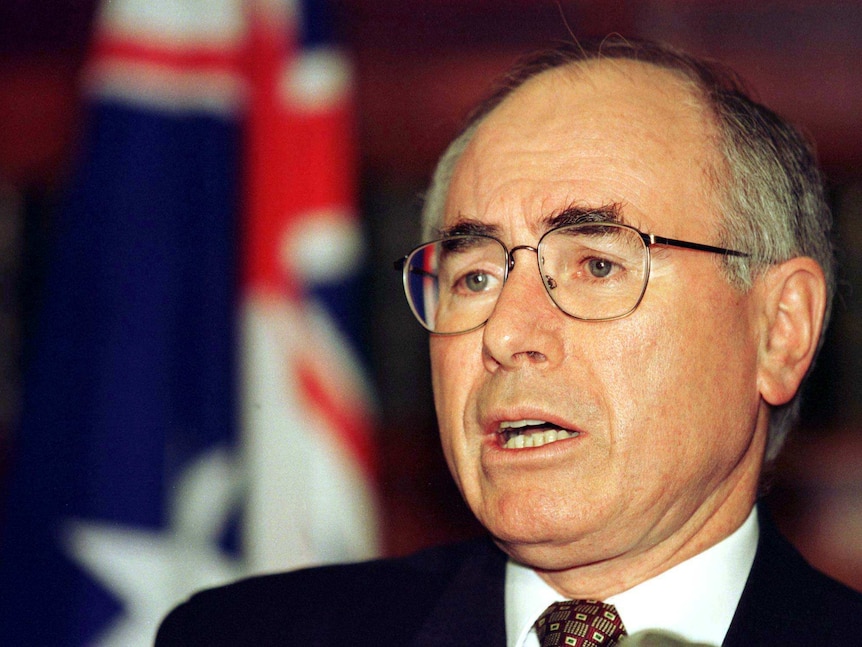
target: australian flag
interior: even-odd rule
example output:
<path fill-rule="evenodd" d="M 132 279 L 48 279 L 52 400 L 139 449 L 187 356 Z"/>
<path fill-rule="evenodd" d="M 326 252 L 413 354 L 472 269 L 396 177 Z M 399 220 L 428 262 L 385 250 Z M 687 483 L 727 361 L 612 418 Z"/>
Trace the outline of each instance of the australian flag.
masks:
<path fill-rule="evenodd" d="M 99 17 L 85 79 L 88 106 L 77 170 L 59 217 L 39 324 L 34 336 L 0 534 L 0 645 L 149 645 L 163 615 L 192 591 L 252 572 L 368 557 L 378 552 L 369 395 L 344 314 L 356 315 L 352 286 L 362 263 L 362 239 L 353 207 L 349 69 L 342 58 L 319 41 L 319 2 L 312 11 L 290 0 L 106 0 Z"/>

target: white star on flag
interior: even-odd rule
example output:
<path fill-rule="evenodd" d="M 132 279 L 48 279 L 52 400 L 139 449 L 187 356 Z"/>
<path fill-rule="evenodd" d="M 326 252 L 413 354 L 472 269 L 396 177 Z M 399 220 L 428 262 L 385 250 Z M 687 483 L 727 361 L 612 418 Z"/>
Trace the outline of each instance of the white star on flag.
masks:
<path fill-rule="evenodd" d="M 242 493 L 241 473 L 225 450 L 215 449 L 204 454 L 183 472 L 171 496 L 168 527 L 160 532 L 105 523 L 70 521 L 65 529 L 64 542 L 70 554 L 87 572 L 120 600 L 124 609 L 93 644 L 102 647 L 129 647 L 151 645 L 158 625 L 170 609 L 195 591 L 227 582 L 244 574 L 242 561 L 226 555 L 219 545 L 231 513 L 239 506 Z"/>

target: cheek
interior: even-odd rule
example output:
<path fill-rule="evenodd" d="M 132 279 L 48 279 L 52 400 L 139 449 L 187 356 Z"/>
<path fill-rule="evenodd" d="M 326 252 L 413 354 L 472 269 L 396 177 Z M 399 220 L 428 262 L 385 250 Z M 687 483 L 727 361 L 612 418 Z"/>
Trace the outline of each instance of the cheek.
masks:
<path fill-rule="evenodd" d="M 464 441 L 464 417 L 469 397 L 478 378 L 476 374 L 477 370 L 481 371 L 481 349 L 476 350 L 475 345 L 481 343 L 481 338 L 474 333 L 449 337 L 430 337 L 430 351 L 433 393 L 443 449 L 451 468 L 456 457 L 455 447 Z M 473 341 L 474 336 L 478 338 L 479 342 Z"/>
<path fill-rule="evenodd" d="M 631 327 L 627 334 L 622 335 L 620 354 L 627 357 L 630 370 L 643 374 L 642 385 L 659 384 L 673 385 L 676 389 L 710 398 L 721 397 L 715 390 L 750 382 L 756 357 L 757 346 L 750 319 L 748 298 L 729 287 L 713 270 L 711 274 L 679 285 L 658 295 L 654 302 L 636 312 L 632 319 L 621 322 Z"/>
<path fill-rule="evenodd" d="M 691 301 L 689 307 L 657 309 L 653 315 L 621 322 L 632 328 L 620 336 L 615 352 L 626 368 L 614 372 L 614 389 L 619 396 L 612 410 L 620 428 L 630 435 L 626 443 L 643 450 L 646 443 L 651 449 L 643 456 L 674 457 L 666 466 L 672 470 L 672 460 L 699 462 L 710 455 L 734 454 L 744 450 L 750 440 L 757 409 L 756 364 L 756 349 L 744 302 L 730 297 L 719 303 L 703 295 L 703 300 Z M 735 434 L 729 434 L 728 430 L 740 430 Z"/>
<path fill-rule="evenodd" d="M 462 383 L 465 378 L 465 367 L 457 351 L 459 345 L 456 337 L 438 337 L 432 336 L 429 343 L 432 385 L 436 409 L 441 424 L 448 421 L 455 410 L 452 400 L 459 391 L 456 386 Z"/>

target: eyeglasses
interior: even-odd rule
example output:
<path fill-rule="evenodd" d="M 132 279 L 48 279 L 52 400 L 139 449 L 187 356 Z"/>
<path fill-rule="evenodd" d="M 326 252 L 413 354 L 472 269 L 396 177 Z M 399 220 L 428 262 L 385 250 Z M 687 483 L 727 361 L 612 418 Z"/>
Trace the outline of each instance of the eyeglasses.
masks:
<path fill-rule="evenodd" d="M 521 250 L 537 252 L 539 272 L 548 295 L 561 311 L 578 320 L 604 321 L 622 318 L 632 313 L 640 304 L 648 283 L 651 259 L 650 247 L 657 244 L 736 257 L 748 257 L 746 253 L 718 247 L 646 234 L 628 225 L 609 222 L 591 222 L 563 226 L 549 230 L 540 239 L 536 247 L 520 245 L 509 250 L 503 242 L 489 235 L 457 234 L 423 244 L 395 263 L 395 267 L 402 272 L 404 289 L 410 308 L 422 326 L 432 333 L 447 335 L 469 332 L 484 325 L 491 316 L 509 273 L 515 266 L 514 252 Z"/>

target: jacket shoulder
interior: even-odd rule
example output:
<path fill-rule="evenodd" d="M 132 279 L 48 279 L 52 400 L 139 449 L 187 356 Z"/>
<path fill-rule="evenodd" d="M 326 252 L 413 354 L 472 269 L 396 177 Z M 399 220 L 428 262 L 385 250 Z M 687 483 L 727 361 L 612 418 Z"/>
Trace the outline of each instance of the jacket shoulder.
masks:
<path fill-rule="evenodd" d="M 275 643 L 313 645 L 334 644 L 337 639 L 348 639 L 354 644 L 395 644 L 407 642 L 463 565 L 477 559 L 497 560 L 497 550 L 488 540 L 476 541 L 431 549 L 406 557 L 318 567 L 289 572 L 254 577 L 198 593 L 172 611 L 160 626 L 156 642 L 159 647 L 178 645 L 255 645 Z"/>
<path fill-rule="evenodd" d="M 862 635 L 862 594 L 842 584 L 813 568 L 778 532 L 766 515 L 761 515 L 761 537 L 753 566 L 735 617 L 725 641 L 725 645 L 780 645 L 795 644 L 806 635 L 818 644 L 842 644 L 848 635 Z"/>

